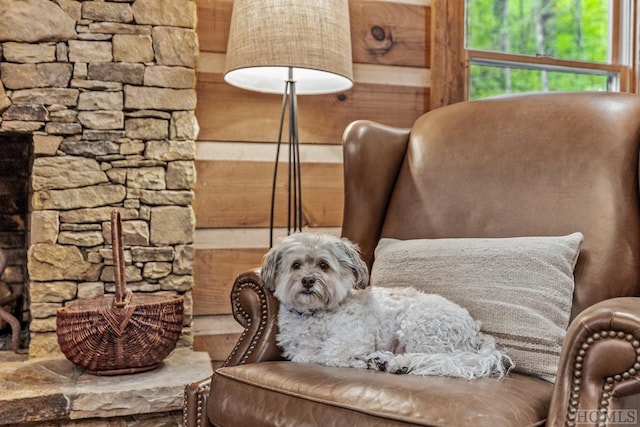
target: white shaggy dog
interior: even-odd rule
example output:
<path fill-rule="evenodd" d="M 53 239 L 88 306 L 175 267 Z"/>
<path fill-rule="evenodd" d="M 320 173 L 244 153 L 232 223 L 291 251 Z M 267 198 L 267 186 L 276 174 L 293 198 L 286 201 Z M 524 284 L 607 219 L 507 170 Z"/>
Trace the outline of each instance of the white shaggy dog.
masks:
<path fill-rule="evenodd" d="M 365 368 L 396 373 L 408 373 L 418 375 L 444 375 L 466 378 L 495 376 L 502 377 L 513 365 L 510 359 L 496 348 L 494 338 L 480 332 L 479 326 L 465 309 L 438 295 L 422 293 L 412 288 L 368 287 L 369 274 L 356 245 L 345 239 L 319 234 L 297 233 L 283 239 L 266 254 L 261 273 L 262 280 L 280 302 L 277 343 L 283 350 L 283 356 L 294 362 L 313 363 L 327 366 Z"/>

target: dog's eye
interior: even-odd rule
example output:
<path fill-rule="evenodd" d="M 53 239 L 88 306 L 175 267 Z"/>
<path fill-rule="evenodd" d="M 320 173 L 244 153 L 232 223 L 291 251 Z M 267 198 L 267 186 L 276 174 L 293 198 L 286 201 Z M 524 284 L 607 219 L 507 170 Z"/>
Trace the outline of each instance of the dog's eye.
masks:
<path fill-rule="evenodd" d="M 321 262 L 319 266 L 322 271 L 327 271 L 329 269 L 329 265 L 325 262 Z"/>
<path fill-rule="evenodd" d="M 291 267 L 292 270 L 298 270 L 301 266 L 302 265 L 298 262 L 294 262 Z"/>

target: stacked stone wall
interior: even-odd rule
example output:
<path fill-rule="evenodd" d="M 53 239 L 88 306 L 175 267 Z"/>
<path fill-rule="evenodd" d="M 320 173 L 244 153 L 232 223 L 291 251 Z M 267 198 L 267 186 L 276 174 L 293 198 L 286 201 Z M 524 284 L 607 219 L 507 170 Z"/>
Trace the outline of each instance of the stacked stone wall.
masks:
<path fill-rule="evenodd" d="M 0 0 L 0 21 L 13 24 L 0 26 L 0 151 L 3 133 L 32 135 L 33 166 L 30 182 L 30 235 L 27 254 L 31 341 L 28 353 L 34 358 L 59 351 L 55 331 L 55 310 L 74 299 L 100 296 L 114 291 L 114 273 L 110 242 L 110 214 L 115 208 L 122 214 L 128 288 L 135 292 L 158 292 L 184 295 L 186 316 L 180 346 L 191 346 L 191 289 L 193 285 L 193 246 L 195 223 L 193 204 L 195 141 L 197 136 L 195 74 L 197 60 L 196 9 L 195 0 L 123 0 L 103 1 L 83 0 Z"/>

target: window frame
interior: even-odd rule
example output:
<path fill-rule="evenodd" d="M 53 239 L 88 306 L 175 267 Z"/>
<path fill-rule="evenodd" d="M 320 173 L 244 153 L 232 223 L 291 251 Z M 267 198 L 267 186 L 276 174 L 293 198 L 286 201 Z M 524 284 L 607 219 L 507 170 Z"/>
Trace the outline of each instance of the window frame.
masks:
<path fill-rule="evenodd" d="M 614 40 L 611 54 L 612 64 L 594 63 L 543 56 L 536 57 L 470 49 L 465 48 L 465 0 L 432 0 L 431 100 L 430 105 L 433 108 L 469 99 L 469 67 L 472 61 L 479 61 L 486 65 L 506 63 L 538 65 L 560 70 L 589 69 L 617 73 L 619 77 L 619 92 L 637 93 L 640 82 L 638 71 L 638 0 L 631 0 L 628 4 L 630 10 L 622 10 L 623 2 L 618 0 L 612 1 L 614 19 L 612 23 L 612 32 Z M 625 11 L 631 14 L 631 19 L 623 17 Z M 630 35 L 623 39 L 624 34 Z"/>

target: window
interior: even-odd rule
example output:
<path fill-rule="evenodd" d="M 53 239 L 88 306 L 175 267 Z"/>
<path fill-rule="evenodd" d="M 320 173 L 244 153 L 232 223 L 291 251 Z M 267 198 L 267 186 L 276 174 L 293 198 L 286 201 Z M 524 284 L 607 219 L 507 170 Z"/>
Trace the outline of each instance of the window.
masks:
<path fill-rule="evenodd" d="M 636 74 L 637 62 L 636 0 L 464 0 L 464 45 L 467 81 L 465 90 L 467 98 L 473 99 L 500 94 L 536 91 L 577 91 L 586 90 L 636 92 L 637 80 Z"/>

